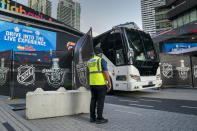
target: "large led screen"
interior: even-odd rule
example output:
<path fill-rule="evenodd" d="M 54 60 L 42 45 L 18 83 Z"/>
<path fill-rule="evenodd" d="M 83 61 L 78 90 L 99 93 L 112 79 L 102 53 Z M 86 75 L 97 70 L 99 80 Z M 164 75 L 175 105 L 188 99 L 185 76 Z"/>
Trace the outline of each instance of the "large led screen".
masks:
<path fill-rule="evenodd" d="M 186 49 L 193 48 L 193 47 L 197 47 L 197 43 L 166 43 L 164 44 L 163 45 L 162 52 L 165 53 L 171 52 L 182 51 Z"/>
<path fill-rule="evenodd" d="M 55 50 L 56 48 L 56 33 L 54 32 L 44 30 L 21 25 L 8 22 L 0 20 L 0 51 L 10 50 L 17 51 L 44 51 Z"/>

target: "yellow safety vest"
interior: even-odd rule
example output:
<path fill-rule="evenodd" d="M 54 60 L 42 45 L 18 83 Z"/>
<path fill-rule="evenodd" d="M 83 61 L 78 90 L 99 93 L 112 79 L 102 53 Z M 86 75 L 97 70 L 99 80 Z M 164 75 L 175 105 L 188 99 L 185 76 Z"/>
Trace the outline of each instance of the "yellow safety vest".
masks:
<path fill-rule="evenodd" d="M 106 82 L 104 74 L 102 73 L 101 58 L 97 56 L 95 56 L 88 61 L 89 77 L 89 85 L 106 85 Z"/>

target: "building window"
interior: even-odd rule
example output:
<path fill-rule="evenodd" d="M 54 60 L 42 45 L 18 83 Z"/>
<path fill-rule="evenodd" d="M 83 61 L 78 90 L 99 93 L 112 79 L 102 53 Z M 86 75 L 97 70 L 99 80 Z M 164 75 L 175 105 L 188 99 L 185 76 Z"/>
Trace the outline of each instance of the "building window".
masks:
<path fill-rule="evenodd" d="M 195 9 L 191 11 L 190 14 L 190 22 L 197 20 L 197 18 L 196 9 Z"/>
<path fill-rule="evenodd" d="M 190 21 L 190 16 L 187 12 L 183 17 L 183 21 L 184 25 L 189 23 Z"/>
<path fill-rule="evenodd" d="M 180 17 L 177 19 L 178 23 L 178 27 L 179 27 L 183 25 L 183 21 L 182 17 Z"/>
<path fill-rule="evenodd" d="M 157 21 L 159 20 L 158 15 L 155 16 L 155 17 L 156 22 Z"/>
<path fill-rule="evenodd" d="M 173 21 L 173 27 L 176 28 L 178 27 L 178 24 L 176 19 L 174 20 Z"/>
<path fill-rule="evenodd" d="M 160 29 L 160 24 L 158 23 L 156 23 L 156 29 Z"/>
<path fill-rule="evenodd" d="M 172 27 L 172 23 L 170 22 L 166 22 L 165 25 L 166 23 L 165 27 L 167 28 L 168 27 Z"/>

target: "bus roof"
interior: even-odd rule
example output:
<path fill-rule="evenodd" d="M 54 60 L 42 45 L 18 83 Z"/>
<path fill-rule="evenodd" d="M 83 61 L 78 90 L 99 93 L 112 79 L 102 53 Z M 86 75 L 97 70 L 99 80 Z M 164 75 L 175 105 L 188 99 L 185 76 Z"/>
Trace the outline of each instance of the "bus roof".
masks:
<path fill-rule="evenodd" d="M 105 34 L 106 34 L 114 30 L 119 29 L 123 29 L 134 30 L 142 32 L 147 34 L 149 34 L 141 30 L 132 28 L 124 27 L 113 27 L 113 28 L 95 37 L 94 39 L 96 39 L 104 35 Z"/>

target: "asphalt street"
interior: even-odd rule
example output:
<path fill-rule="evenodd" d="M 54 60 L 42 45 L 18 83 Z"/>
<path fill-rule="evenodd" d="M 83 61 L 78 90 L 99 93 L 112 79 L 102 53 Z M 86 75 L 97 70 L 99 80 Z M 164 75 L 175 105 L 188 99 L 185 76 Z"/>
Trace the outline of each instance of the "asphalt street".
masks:
<path fill-rule="evenodd" d="M 156 98 L 142 97 L 122 96 L 118 94 L 114 95 L 107 95 L 106 98 L 106 103 L 120 105 L 132 107 L 135 107 L 147 109 L 157 110 L 170 112 L 174 112 L 184 114 L 197 115 L 197 101 L 187 100 L 166 99 Z"/>

